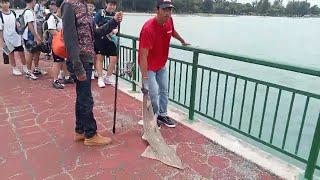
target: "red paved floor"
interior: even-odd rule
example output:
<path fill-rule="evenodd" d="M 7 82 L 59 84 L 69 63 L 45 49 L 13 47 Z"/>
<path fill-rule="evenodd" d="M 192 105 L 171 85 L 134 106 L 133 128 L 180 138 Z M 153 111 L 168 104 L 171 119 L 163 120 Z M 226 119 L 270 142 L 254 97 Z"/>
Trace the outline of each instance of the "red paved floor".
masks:
<path fill-rule="evenodd" d="M 64 90 L 52 89 L 50 75 L 42 76 L 35 82 L 22 77 L 11 76 L 11 69 L 8 65 L 4 65 L 1 59 L 0 73 L 0 179 L 19 179 L 23 180 L 34 179 L 145 179 L 153 180 L 158 179 L 269 179 L 279 179 L 260 167 L 210 141 L 196 132 L 182 125 L 178 125 L 174 130 L 164 127 L 160 130 L 168 143 L 177 145 L 178 154 L 186 167 L 183 171 L 165 165 L 157 161 L 144 158 L 140 155 L 148 145 L 141 138 L 142 127 L 137 124 L 141 118 L 141 103 L 123 93 L 119 93 L 118 120 L 116 136 L 111 133 L 113 113 L 113 87 L 99 89 L 94 80 L 93 91 L 95 103 L 94 112 L 100 132 L 105 135 L 111 136 L 114 144 L 103 147 L 88 147 L 80 143 L 73 143 L 75 87 L 68 84 Z M 42 66 L 49 70 L 50 62 L 41 62 Z"/>

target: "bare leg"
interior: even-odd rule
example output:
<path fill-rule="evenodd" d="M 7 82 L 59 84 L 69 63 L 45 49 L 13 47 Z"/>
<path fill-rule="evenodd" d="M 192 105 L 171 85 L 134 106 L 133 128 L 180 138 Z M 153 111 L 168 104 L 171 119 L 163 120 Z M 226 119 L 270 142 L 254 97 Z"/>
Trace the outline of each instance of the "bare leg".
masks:
<path fill-rule="evenodd" d="M 61 67 L 61 63 L 55 62 L 54 62 L 52 66 L 52 73 L 53 79 L 54 81 L 58 80 L 58 76 L 60 72 Z"/>
<path fill-rule="evenodd" d="M 62 68 L 60 69 L 62 69 L 65 76 L 69 77 L 70 75 L 69 70 L 68 72 L 67 67 L 65 61 L 63 64 L 62 62 Z"/>
<path fill-rule="evenodd" d="M 19 58 L 20 56 L 20 60 L 22 64 L 22 65 L 26 65 L 26 60 L 25 53 L 23 52 L 18 52 Z"/>
<path fill-rule="evenodd" d="M 35 68 L 39 68 L 39 62 L 40 52 L 36 52 L 35 54 L 34 52 L 33 61 L 34 59 L 34 64 Z"/>
<path fill-rule="evenodd" d="M 108 67 L 108 70 L 107 75 L 110 76 L 111 76 L 115 68 L 115 65 L 117 60 L 117 56 L 112 56 L 108 57 L 110 58 L 110 63 Z"/>
<path fill-rule="evenodd" d="M 28 70 L 31 71 L 33 58 L 33 54 L 29 52 L 27 52 L 26 55 L 26 61 Z"/>
<path fill-rule="evenodd" d="M 99 78 L 103 76 L 103 64 L 104 56 L 99 54 L 98 53 L 95 65 L 95 68 L 98 74 L 98 76 Z"/>
<path fill-rule="evenodd" d="M 14 52 L 12 52 L 7 56 L 9 56 L 9 60 L 12 67 L 15 68 L 16 66 L 16 64 L 14 56 Z"/>

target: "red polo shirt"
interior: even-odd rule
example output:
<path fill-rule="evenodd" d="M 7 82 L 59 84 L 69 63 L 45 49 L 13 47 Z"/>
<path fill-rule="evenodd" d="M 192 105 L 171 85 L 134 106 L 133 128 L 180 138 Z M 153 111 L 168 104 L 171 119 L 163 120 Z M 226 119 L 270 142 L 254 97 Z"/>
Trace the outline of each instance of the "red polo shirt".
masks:
<path fill-rule="evenodd" d="M 156 18 L 152 18 L 145 23 L 141 30 L 140 35 L 139 49 L 140 49 L 144 48 L 149 50 L 148 56 L 147 58 L 148 66 L 148 70 L 151 71 L 155 71 L 159 70 L 164 67 L 168 59 L 169 47 L 170 41 L 174 31 L 174 27 L 172 18 L 168 19 L 168 21 L 163 24 L 164 25 L 159 24 Z M 140 55 L 139 57 L 139 64 L 140 62 Z"/>

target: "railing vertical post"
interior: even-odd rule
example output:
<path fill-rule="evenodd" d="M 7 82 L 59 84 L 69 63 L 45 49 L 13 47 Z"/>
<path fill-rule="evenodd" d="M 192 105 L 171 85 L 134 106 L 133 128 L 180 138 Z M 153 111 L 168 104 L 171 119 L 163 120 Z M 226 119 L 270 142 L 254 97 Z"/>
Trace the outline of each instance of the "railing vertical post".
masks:
<path fill-rule="evenodd" d="M 320 147 L 320 143 L 319 139 L 320 135 L 320 112 L 318 118 L 318 119 L 315 131 L 311 148 L 310 152 L 306 169 L 305 174 L 305 178 L 308 179 L 313 179 L 313 176 L 319 153 Z"/>
<path fill-rule="evenodd" d="M 136 54 L 137 50 L 137 41 L 134 39 L 132 39 L 132 44 L 133 56 L 132 63 L 133 61 L 132 77 L 132 91 L 136 91 L 136 85 L 135 80 L 136 82 L 137 67 L 136 69 L 137 63 L 137 52 Z"/>
<path fill-rule="evenodd" d="M 195 102 L 196 87 L 197 83 L 196 84 L 197 79 L 198 61 L 199 56 L 199 52 L 195 51 L 193 53 L 192 73 L 191 89 L 190 96 L 189 114 L 189 120 L 194 120 Z"/>

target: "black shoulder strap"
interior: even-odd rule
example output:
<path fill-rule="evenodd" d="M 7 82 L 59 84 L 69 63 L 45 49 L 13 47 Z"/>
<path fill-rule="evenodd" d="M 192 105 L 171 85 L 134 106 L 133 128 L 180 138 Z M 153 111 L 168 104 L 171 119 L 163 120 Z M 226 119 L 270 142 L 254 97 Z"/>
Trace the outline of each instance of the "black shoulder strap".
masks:
<path fill-rule="evenodd" d="M 50 18 L 50 16 L 54 14 L 50 12 L 50 13 L 47 14 L 45 18 L 45 22 L 46 21 Z"/>
<path fill-rule="evenodd" d="M 3 18 L 2 11 L 0 11 L 0 16 L 2 23 L 3 25 L 4 23 L 4 19 Z"/>
<path fill-rule="evenodd" d="M 49 12 L 50 16 L 48 16 L 48 20 L 51 15 L 52 15 L 57 22 L 59 20 L 57 16 L 57 15 L 54 14 L 54 13 L 50 13 Z"/>
<path fill-rule="evenodd" d="M 1 10 L 0 12 L 0 17 L 3 24 L 4 24 L 3 14 Z M 14 15 L 16 18 L 16 14 L 15 12 L 16 11 L 10 10 Z"/>
<path fill-rule="evenodd" d="M 58 17 L 54 14 L 52 14 L 56 22 L 56 28 L 58 25 L 59 21 Z"/>
<path fill-rule="evenodd" d="M 11 10 L 11 11 L 14 15 L 16 18 L 16 14 L 14 10 Z"/>
<path fill-rule="evenodd" d="M 47 20 L 51 17 L 49 16 L 53 16 L 56 22 L 56 25 L 58 25 L 59 21 L 58 17 L 53 13 L 49 13 L 45 18 L 45 21 L 49 21 Z"/>
<path fill-rule="evenodd" d="M 32 9 L 26 8 L 21 15 L 22 16 L 24 16 L 25 12 L 28 10 L 32 11 L 30 10 Z"/>
<path fill-rule="evenodd" d="M 59 21 L 59 18 L 54 14 L 52 14 L 57 22 Z"/>

